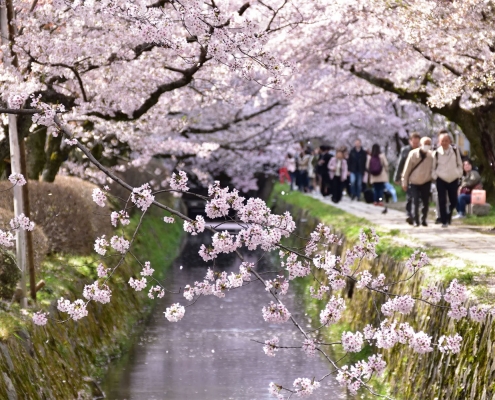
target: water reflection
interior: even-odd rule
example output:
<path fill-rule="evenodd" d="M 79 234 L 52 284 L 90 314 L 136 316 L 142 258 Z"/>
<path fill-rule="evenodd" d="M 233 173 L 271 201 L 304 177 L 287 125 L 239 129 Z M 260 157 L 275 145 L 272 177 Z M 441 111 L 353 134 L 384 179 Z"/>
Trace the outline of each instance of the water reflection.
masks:
<path fill-rule="evenodd" d="M 261 307 L 271 300 L 260 283 L 256 282 L 245 287 L 228 292 L 224 300 L 213 297 L 202 298 L 193 306 L 187 308 L 184 319 L 178 323 L 170 323 L 163 316 L 166 307 L 173 302 L 187 303 L 181 295 L 168 295 L 158 303 L 149 323 L 128 356 L 110 368 L 104 387 L 108 398 L 114 400 L 142 400 L 161 399 L 173 400 L 270 399 L 267 388 L 271 381 L 290 386 L 296 377 L 320 377 L 328 372 L 328 365 L 321 359 L 302 356 L 299 349 L 279 351 L 276 357 L 266 357 L 261 346 L 250 339 L 263 341 L 276 334 L 283 345 L 299 345 L 300 335 L 294 327 L 288 323 L 281 326 L 267 323 L 262 318 Z M 204 278 L 206 270 L 205 264 L 197 254 L 201 239 L 191 237 L 168 275 L 167 286 L 174 289 Z M 345 398 L 330 377 L 312 399 L 336 399 Z M 284 300 L 290 311 L 299 321 L 310 323 L 304 315 L 302 303 L 293 296 Z M 235 255 L 226 255 L 220 259 L 227 271 L 238 270 L 239 260 Z M 265 257 L 260 266 L 261 270 L 268 271 L 274 268 Z"/>

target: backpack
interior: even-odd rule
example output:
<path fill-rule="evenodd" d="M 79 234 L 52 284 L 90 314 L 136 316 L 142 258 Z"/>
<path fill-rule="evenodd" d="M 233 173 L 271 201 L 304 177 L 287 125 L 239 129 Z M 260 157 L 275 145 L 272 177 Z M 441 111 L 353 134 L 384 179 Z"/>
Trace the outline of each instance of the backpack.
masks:
<path fill-rule="evenodd" d="M 379 156 L 372 156 L 370 160 L 369 167 L 369 173 L 374 176 L 378 176 L 381 174 L 382 170 L 382 165 Z"/>

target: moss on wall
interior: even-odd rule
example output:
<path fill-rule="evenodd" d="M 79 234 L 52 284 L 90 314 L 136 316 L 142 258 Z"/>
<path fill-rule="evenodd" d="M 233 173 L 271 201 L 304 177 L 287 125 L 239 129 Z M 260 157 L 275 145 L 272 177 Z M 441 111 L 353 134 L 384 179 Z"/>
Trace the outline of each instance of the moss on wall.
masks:
<path fill-rule="evenodd" d="M 148 316 L 152 305 L 145 293 L 137 293 L 126 285 L 129 277 L 138 274 L 140 268 L 129 256 L 112 277 L 109 285 L 113 290 L 111 302 L 106 305 L 91 303 L 88 307 L 89 315 L 78 322 L 70 321 L 62 323 L 49 322 L 44 328 L 34 326 L 29 316 L 24 315 L 17 306 L 0 308 L 0 399 L 63 399 L 91 399 L 102 395 L 97 383 L 109 361 L 126 349 L 134 325 Z M 58 320 L 67 317 L 56 310 L 55 299 L 61 296 L 72 299 L 80 298 L 84 284 L 93 282 L 96 276 L 96 267 L 99 261 L 95 258 L 59 254 L 49 257 L 42 269 L 47 286 L 40 292 L 39 301 L 42 307 L 50 312 L 50 316 Z M 183 232 L 179 223 L 165 224 L 159 211 L 146 217 L 133 250 L 136 255 L 144 261 L 150 260 L 159 277 L 163 276 L 179 250 Z M 132 219 L 131 228 L 137 224 L 136 216 Z"/>

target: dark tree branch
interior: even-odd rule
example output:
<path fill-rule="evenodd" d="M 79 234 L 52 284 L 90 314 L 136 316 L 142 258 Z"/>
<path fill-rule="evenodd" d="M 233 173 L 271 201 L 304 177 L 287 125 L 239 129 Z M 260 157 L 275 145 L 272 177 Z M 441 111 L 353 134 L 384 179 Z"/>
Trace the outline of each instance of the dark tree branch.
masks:
<path fill-rule="evenodd" d="M 432 57 L 425 54 L 420 48 L 416 46 L 412 46 L 415 51 L 419 53 L 422 57 L 431 62 L 438 64 L 442 66 L 452 73 L 458 77 L 462 75 L 462 73 L 458 71 L 452 66 L 446 63 L 437 61 L 432 58 Z"/>
<path fill-rule="evenodd" d="M 98 112 L 91 112 L 87 115 L 98 117 L 110 121 L 131 121 L 136 120 L 148 112 L 151 108 L 157 104 L 162 94 L 178 89 L 187 85 L 193 80 L 194 75 L 210 58 L 207 57 L 207 50 L 202 47 L 200 52 L 199 61 L 193 66 L 184 70 L 176 70 L 176 72 L 180 72 L 183 76 L 177 80 L 158 86 L 155 91 L 150 94 L 140 107 L 135 110 L 130 116 L 127 114 L 120 111 L 115 112 L 113 115 L 105 114 Z M 171 69 L 173 67 L 164 67 L 167 69 Z"/>
<path fill-rule="evenodd" d="M 263 109 L 257 111 L 251 114 L 246 115 L 242 117 L 236 115 L 236 116 L 233 120 L 217 126 L 210 128 L 198 128 L 190 127 L 183 130 L 180 134 L 185 137 L 189 138 L 188 134 L 212 134 L 221 131 L 229 129 L 232 125 L 250 120 L 271 110 L 276 107 L 281 105 L 281 103 L 277 101 Z"/>

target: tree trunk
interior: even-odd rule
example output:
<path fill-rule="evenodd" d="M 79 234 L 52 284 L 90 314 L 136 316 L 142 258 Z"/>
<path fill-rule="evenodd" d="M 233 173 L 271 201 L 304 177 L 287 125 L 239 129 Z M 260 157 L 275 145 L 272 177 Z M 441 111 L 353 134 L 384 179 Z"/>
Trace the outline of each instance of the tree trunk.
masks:
<path fill-rule="evenodd" d="M 46 163 L 45 145 L 47 136 L 47 129 L 44 127 L 38 129 L 33 133 L 28 136 L 25 142 L 26 147 L 27 169 L 27 174 L 29 179 L 34 180 L 38 180 L 43 171 L 43 169 Z"/>
<path fill-rule="evenodd" d="M 49 135 L 47 143 L 46 160 L 45 167 L 42 174 L 42 180 L 46 182 L 54 182 L 56 176 L 59 170 L 62 163 L 67 159 L 70 148 L 67 146 L 62 149 L 62 141 L 63 137 L 61 133 L 56 137 Z"/>

